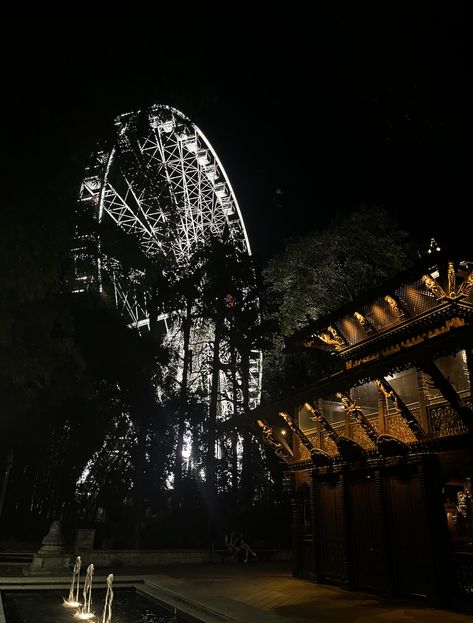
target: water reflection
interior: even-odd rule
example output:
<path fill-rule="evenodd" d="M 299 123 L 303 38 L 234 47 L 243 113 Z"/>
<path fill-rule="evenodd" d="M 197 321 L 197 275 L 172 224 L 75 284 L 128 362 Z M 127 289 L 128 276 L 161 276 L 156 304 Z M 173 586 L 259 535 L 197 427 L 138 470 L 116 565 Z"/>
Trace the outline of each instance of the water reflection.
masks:
<path fill-rule="evenodd" d="M 62 591 L 56 590 L 48 590 L 38 591 L 32 590 L 30 591 L 2 591 L 2 597 L 7 623 L 71 623 L 75 620 L 71 615 L 71 611 L 63 608 L 61 604 L 63 597 Z M 121 589 L 114 592 L 113 607 L 113 616 L 112 623 L 179 623 L 180 619 L 176 618 L 173 614 L 151 600 L 138 593 L 133 589 Z M 94 589 L 93 598 L 96 604 L 103 604 L 107 592 L 103 589 Z"/>

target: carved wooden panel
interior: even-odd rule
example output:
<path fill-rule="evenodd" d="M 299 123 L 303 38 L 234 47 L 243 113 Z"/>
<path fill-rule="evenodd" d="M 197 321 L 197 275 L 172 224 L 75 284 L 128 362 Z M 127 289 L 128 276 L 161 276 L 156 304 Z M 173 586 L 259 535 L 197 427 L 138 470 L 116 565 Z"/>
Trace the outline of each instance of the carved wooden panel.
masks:
<path fill-rule="evenodd" d="M 432 406 L 428 409 L 433 434 L 439 436 L 447 436 L 459 434 L 467 432 L 467 428 L 461 420 L 456 411 L 452 408 L 450 404 L 444 404 L 442 405 Z"/>
<path fill-rule="evenodd" d="M 332 456 L 334 456 L 338 454 L 338 450 L 336 445 L 334 441 L 325 433 L 323 431 L 322 436 L 322 449 L 326 452 Z"/>
<path fill-rule="evenodd" d="M 382 429 L 380 419 L 379 417 L 370 417 L 368 419 L 371 424 L 375 429 L 378 434 L 380 434 L 383 432 Z"/>
<path fill-rule="evenodd" d="M 396 438 L 406 443 L 412 442 L 416 440 L 414 433 L 410 429 L 404 420 L 399 414 L 395 414 L 386 417 L 386 433 L 391 435 Z"/>
<path fill-rule="evenodd" d="M 299 439 L 297 439 L 297 455 L 300 461 L 301 460 L 310 460 L 310 453 L 308 449 L 303 445 Z"/>
<path fill-rule="evenodd" d="M 375 477 L 371 474 L 364 474 L 350 481 L 349 487 L 352 513 L 351 518 L 351 524 L 353 556 L 353 570 L 356 589 L 378 590 L 386 586 L 388 582 L 385 551 L 383 518 L 379 499 L 377 495 Z"/>
<path fill-rule="evenodd" d="M 331 482 L 320 482 L 320 521 L 322 541 L 321 546 L 322 562 L 323 574 L 328 581 L 339 581 L 342 579 L 344 570 L 344 519 L 340 480 Z"/>
<path fill-rule="evenodd" d="M 311 482 L 311 470 L 299 470 L 295 471 L 295 485 L 296 489 L 304 486 L 309 489 Z"/>
<path fill-rule="evenodd" d="M 310 460 L 311 457 L 310 452 L 296 436 L 296 458 L 301 461 Z M 308 434 L 307 437 L 312 444 L 319 449 L 320 444 L 318 443 L 317 434 L 313 433 L 314 434 Z"/>
<path fill-rule="evenodd" d="M 401 595 L 427 595 L 432 592 L 433 570 L 431 547 L 429 540 L 429 532 L 426 528 L 429 524 L 429 517 L 426 510 L 419 476 L 414 469 L 397 476 L 392 476 L 386 480 L 387 497 L 393 545 L 393 554 L 397 571 L 397 581 Z"/>
<path fill-rule="evenodd" d="M 366 450 L 371 450 L 375 447 L 361 426 L 357 423 L 351 423 L 350 426 L 350 437 Z"/>
<path fill-rule="evenodd" d="M 300 545 L 300 560 L 299 565 L 298 574 L 311 579 L 314 573 L 314 560 L 312 539 L 309 537 L 305 537 L 302 541 Z"/>

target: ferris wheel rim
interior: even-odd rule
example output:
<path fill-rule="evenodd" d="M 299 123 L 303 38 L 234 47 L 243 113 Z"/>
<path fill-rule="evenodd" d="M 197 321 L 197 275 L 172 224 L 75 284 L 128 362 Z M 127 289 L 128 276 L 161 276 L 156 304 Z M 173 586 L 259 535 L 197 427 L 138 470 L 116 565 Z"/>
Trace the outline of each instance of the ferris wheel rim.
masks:
<path fill-rule="evenodd" d="M 191 122 L 193 126 L 197 131 L 204 141 L 207 147 L 208 147 L 219 166 L 226 183 L 227 183 L 230 191 L 232 195 L 242 229 L 248 255 L 252 256 L 251 248 L 248 237 L 245 224 L 234 189 L 218 156 L 211 144 L 205 135 L 195 123 Z"/>
<path fill-rule="evenodd" d="M 232 233 L 232 237 L 235 241 L 239 240 L 248 255 L 252 255 L 249 239 L 241 209 L 236 194 L 225 169 L 213 146 L 202 130 L 188 117 L 178 109 L 166 104 L 154 104 L 149 107 L 121 114 L 114 118 L 117 128 L 121 123 L 122 127 L 118 130 L 118 137 L 127 135 L 129 127 L 128 119 L 136 119 L 141 115 L 147 115 L 148 119 L 147 124 L 149 128 L 153 127 L 150 122 L 151 115 L 164 112 L 169 112 L 186 126 L 195 136 L 201 144 L 203 148 L 207 149 L 213 162 L 218 168 L 219 176 L 226 188 L 236 215 L 235 219 L 230 221 L 221 204 L 218 213 L 222 214 Z M 98 219 L 101 221 L 105 212 L 109 212 L 104 206 L 105 189 L 109 181 L 112 168 L 117 156 L 122 152 L 114 140 L 112 145 L 108 151 L 105 165 L 102 170 L 100 182 Z M 171 132 L 176 143 L 180 140 L 176 132 L 176 125 Z M 172 185 L 168 180 L 168 187 L 172 190 Z M 154 232 L 147 233 L 154 237 Z M 207 237 L 204 231 L 203 240 Z M 143 154 L 141 147 L 139 147 L 141 154 Z M 214 184 L 213 193 L 216 190 Z M 185 205 L 186 210 L 190 207 Z M 142 228 L 146 229 L 141 222 Z"/>

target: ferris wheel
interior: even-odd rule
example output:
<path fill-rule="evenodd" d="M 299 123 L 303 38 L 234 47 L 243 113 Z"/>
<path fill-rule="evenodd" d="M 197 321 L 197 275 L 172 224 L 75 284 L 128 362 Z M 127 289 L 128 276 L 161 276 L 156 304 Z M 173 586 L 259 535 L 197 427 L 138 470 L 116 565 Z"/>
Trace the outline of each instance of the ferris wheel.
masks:
<path fill-rule="evenodd" d="M 99 223 L 110 218 L 123 232 L 134 234 L 147 257 L 160 255 L 171 256 L 178 266 L 185 266 L 189 261 L 195 248 L 210 237 L 226 235 L 238 249 L 251 255 L 250 245 L 238 202 L 227 175 L 215 151 L 200 129 L 181 112 L 167 105 L 154 105 L 147 109 L 120 115 L 115 119 L 115 133 L 110 145 L 98 150 L 93 154 L 81 185 L 78 208 L 94 214 Z M 121 278 L 119 262 L 103 254 L 100 249 L 100 242 L 93 236 L 78 233 L 74 250 L 76 270 L 75 291 L 84 291 L 91 286 L 101 288 L 105 279 L 113 284 L 116 305 L 130 320 L 130 325 L 138 328 L 149 327 L 149 311 L 146 299 L 137 295 L 133 288 L 133 277 L 139 278 L 139 270 L 129 273 L 125 279 Z M 252 368 L 253 384 L 259 393 L 261 370 L 261 355 L 255 352 Z M 95 256 L 94 271 L 81 270 L 80 258 Z M 161 318 L 166 322 L 166 315 Z"/>
<path fill-rule="evenodd" d="M 238 203 L 229 180 L 217 155 L 204 135 L 192 121 L 179 111 L 167 105 L 155 105 L 147 110 L 123 114 L 115 119 L 116 134 L 113 145 L 107 150 L 99 150 L 93 156 L 81 186 L 80 204 L 94 206 L 99 222 L 107 215 L 124 231 L 139 234 L 142 248 L 149 257 L 160 253 L 172 253 L 179 264 L 187 262 L 194 247 L 211 235 L 221 235 L 225 229 L 237 247 L 251 254 L 250 245 Z"/>

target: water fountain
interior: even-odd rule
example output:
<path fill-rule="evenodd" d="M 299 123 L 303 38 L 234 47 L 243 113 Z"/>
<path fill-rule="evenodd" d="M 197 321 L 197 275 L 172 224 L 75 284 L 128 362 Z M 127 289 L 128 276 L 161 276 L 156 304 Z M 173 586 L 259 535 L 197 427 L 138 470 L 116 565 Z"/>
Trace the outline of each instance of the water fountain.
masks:
<path fill-rule="evenodd" d="M 91 599 L 92 585 L 94 570 L 94 565 L 90 564 L 87 569 L 86 577 L 84 582 L 83 593 L 83 604 L 81 609 L 76 612 L 75 617 L 82 620 L 89 620 L 94 618 L 95 616 L 91 611 Z"/>
<path fill-rule="evenodd" d="M 107 577 L 107 589 L 104 606 L 102 621 L 102 623 L 111 623 L 112 612 L 113 592 L 112 586 L 114 575 L 110 573 Z"/>
<path fill-rule="evenodd" d="M 72 580 L 68 598 L 67 600 L 64 600 L 64 607 L 71 608 L 78 608 L 82 604 L 78 601 L 80 578 L 80 571 L 82 564 L 81 556 L 77 556 L 76 559 L 73 570 Z"/>

